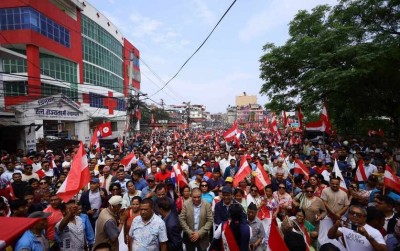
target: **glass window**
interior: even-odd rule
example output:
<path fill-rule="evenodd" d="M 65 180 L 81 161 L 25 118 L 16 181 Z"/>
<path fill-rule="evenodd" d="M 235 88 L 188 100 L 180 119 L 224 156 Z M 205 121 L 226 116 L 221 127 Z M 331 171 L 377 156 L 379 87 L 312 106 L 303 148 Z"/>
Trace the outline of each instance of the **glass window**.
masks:
<path fill-rule="evenodd" d="M 18 81 L 14 82 L 8 81 L 4 81 L 3 84 L 4 92 L 5 96 L 17 96 L 28 95 L 28 91 L 27 87 L 28 85 L 27 81 Z"/>
<path fill-rule="evenodd" d="M 70 35 L 68 30 L 34 9 L 29 7 L 21 7 L 15 8 L 1 9 L 0 16 L 0 30 L 9 30 L 30 29 L 34 30 L 51 39 L 67 47 L 70 47 Z M 60 33 L 61 28 L 64 32 Z"/>

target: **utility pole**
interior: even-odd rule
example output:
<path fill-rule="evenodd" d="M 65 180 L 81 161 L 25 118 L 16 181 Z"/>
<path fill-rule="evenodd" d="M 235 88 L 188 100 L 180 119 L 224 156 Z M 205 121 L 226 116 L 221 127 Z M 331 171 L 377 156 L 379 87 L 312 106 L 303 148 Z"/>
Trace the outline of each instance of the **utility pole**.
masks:
<path fill-rule="evenodd" d="M 160 99 L 161 103 L 161 106 L 163 110 L 166 109 L 164 108 L 165 104 L 163 99 Z"/>
<path fill-rule="evenodd" d="M 133 75 L 132 77 L 133 71 L 133 57 L 134 55 L 132 50 L 130 53 L 129 61 L 128 74 L 128 88 L 127 107 L 126 114 L 125 131 L 125 137 L 131 137 L 133 136 L 131 128 L 133 116 L 134 114 L 133 100 L 132 89 L 132 81 Z"/>

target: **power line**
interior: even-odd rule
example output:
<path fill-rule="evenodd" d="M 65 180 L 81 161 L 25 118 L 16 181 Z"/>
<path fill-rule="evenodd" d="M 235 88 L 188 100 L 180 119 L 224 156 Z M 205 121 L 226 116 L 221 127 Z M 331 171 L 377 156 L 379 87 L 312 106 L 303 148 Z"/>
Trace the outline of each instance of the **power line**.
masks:
<path fill-rule="evenodd" d="M 214 27 L 205 39 L 201 44 L 195 51 L 183 64 L 175 74 L 172 78 L 167 81 L 162 88 L 155 92 L 154 94 L 150 95 L 151 97 L 157 94 L 165 88 L 180 72 L 184 67 L 191 59 L 203 46 L 209 38 L 213 33 L 223 19 L 233 6 L 236 2 L 238 0 L 234 0 L 232 3 L 222 16 Z"/>
<path fill-rule="evenodd" d="M 150 71 L 160 82 L 160 83 L 164 84 L 165 82 L 149 65 L 141 58 L 139 58 L 140 60 Z M 178 98 L 182 100 L 184 100 L 184 99 L 180 94 L 176 92 L 169 86 L 167 86 L 167 90 L 168 88 L 171 92 L 172 93 Z M 161 88 L 158 85 L 156 86 L 159 88 Z M 168 93 L 164 91 L 166 94 Z M 143 73 L 142 70 L 141 73 Z"/>

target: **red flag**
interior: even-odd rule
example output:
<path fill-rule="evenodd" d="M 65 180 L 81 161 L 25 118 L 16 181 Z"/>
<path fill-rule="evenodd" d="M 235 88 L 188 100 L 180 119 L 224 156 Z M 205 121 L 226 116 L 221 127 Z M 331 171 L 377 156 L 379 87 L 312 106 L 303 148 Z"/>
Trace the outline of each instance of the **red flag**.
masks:
<path fill-rule="evenodd" d="M 332 125 L 331 127 L 331 122 L 330 122 L 326 106 L 325 101 L 323 104 L 321 118 L 323 130 L 324 131 L 327 133 L 331 133 Z"/>
<path fill-rule="evenodd" d="M 10 181 L 8 181 L 7 183 L 6 190 L 8 187 L 9 193 L 9 195 L 11 200 L 15 200 L 16 199 L 15 195 L 14 190 Z"/>
<path fill-rule="evenodd" d="M 298 115 L 297 113 L 300 128 L 302 129 L 303 127 L 303 122 L 302 122 L 304 118 L 304 116 L 301 109 L 301 106 L 299 106 L 298 109 Z"/>
<path fill-rule="evenodd" d="M 39 179 L 41 179 L 46 176 L 45 171 L 44 173 L 43 169 L 39 168 L 41 169 L 35 170 L 37 171 L 33 171 L 39 176 Z M 27 158 L 27 164 L 33 165 L 35 163 L 29 158 Z"/>
<path fill-rule="evenodd" d="M 111 122 L 105 122 L 105 123 L 98 125 L 98 128 L 100 132 L 101 137 L 106 137 L 112 135 L 112 133 Z"/>
<path fill-rule="evenodd" d="M 101 149 L 100 150 L 99 138 L 100 132 L 98 128 L 95 128 L 91 139 L 91 147 L 95 147 L 97 153 L 100 153 Z"/>
<path fill-rule="evenodd" d="M 57 192 L 57 194 L 64 202 L 68 202 L 71 198 L 78 194 L 81 189 L 89 183 L 90 179 L 90 174 L 88 166 L 88 162 L 86 154 L 82 142 L 81 142 L 78 150 L 72 161 L 71 168 L 65 180 Z"/>
<path fill-rule="evenodd" d="M 134 152 L 132 150 L 132 152 L 123 158 L 120 162 L 120 164 L 124 165 L 126 169 L 127 168 L 130 168 L 131 165 L 134 160 L 135 156 Z"/>
<path fill-rule="evenodd" d="M 256 175 L 255 176 L 255 184 L 257 187 L 259 191 L 263 191 L 265 187 L 266 186 L 272 183 L 269 176 L 259 162 L 258 160 L 257 162 L 257 167 L 255 171 Z"/>
<path fill-rule="evenodd" d="M 234 187 L 237 187 L 240 181 L 242 180 L 250 174 L 251 174 L 251 170 L 252 171 L 248 163 L 245 155 L 243 155 L 241 159 L 241 165 L 239 168 L 237 173 L 235 174 L 233 184 Z"/>
<path fill-rule="evenodd" d="M 188 183 L 184 175 L 180 165 L 181 164 L 177 163 L 173 166 L 173 170 L 175 174 L 176 181 L 179 187 L 183 187 L 188 186 Z"/>
<path fill-rule="evenodd" d="M 377 136 L 378 135 L 382 137 L 384 136 L 384 131 L 383 130 L 379 128 L 377 132 Z"/>
<path fill-rule="evenodd" d="M 384 185 L 389 188 L 399 193 L 400 193 L 400 181 L 399 177 L 397 177 L 393 170 L 389 167 L 391 166 L 386 165 L 385 171 L 384 174 Z"/>
<path fill-rule="evenodd" d="M 364 161 L 360 159 L 358 167 L 356 171 L 356 175 L 355 179 L 359 182 L 368 180 L 367 179 L 367 178 L 364 165 Z"/>
<path fill-rule="evenodd" d="M 270 232 L 269 236 L 268 241 L 269 250 L 274 251 L 289 251 L 279 231 L 275 221 L 274 220 L 271 224 L 270 228 Z"/>
<path fill-rule="evenodd" d="M 231 128 L 226 131 L 223 133 L 223 137 L 228 141 L 232 140 L 236 135 L 238 131 L 238 126 L 236 121 L 235 121 Z"/>
<path fill-rule="evenodd" d="M 222 242 L 228 246 L 226 250 L 234 251 L 238 251 L 240 250 L 234 235 L 231 228 L 230 227 L 230 221 L 228 221 L 223 224 L 222 239 L 224 241 Z"/>
<path fill-rule="evenodd" d="M 299 174 L 303 174 L 306 180 L 308 180 L 309 176 L 309 171 L 308 169 L 301 160 L 297 159 L 295 159 L 294 172 Z"/>

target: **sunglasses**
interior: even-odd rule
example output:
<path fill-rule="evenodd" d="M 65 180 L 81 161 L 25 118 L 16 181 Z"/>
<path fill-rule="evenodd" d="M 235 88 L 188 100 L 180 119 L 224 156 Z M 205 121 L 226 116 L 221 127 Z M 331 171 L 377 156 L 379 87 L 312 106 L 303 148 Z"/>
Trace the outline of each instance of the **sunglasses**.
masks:
<path fill-rule="evenodd" d="M 314 193 L 314 191 L 304 191 L 307 193 Z"/>
<path fill-rule="evenodd" d="M 353 211 L 349 211 L 349 215 L 351 215 L 357 217 L 362 217 L 365 215 L 362 213 L 355 212 Z"/>
<path fill-rule="evenodd" d="M 208 185 L 204 184 L 202 184 L 201 187 L 208 187 Z"/>
<path fill-rule="evenodd" d="M 112 189 L 112 191 L 116 191 L 121 190 L 119 188 L 116 188 Z"/>

